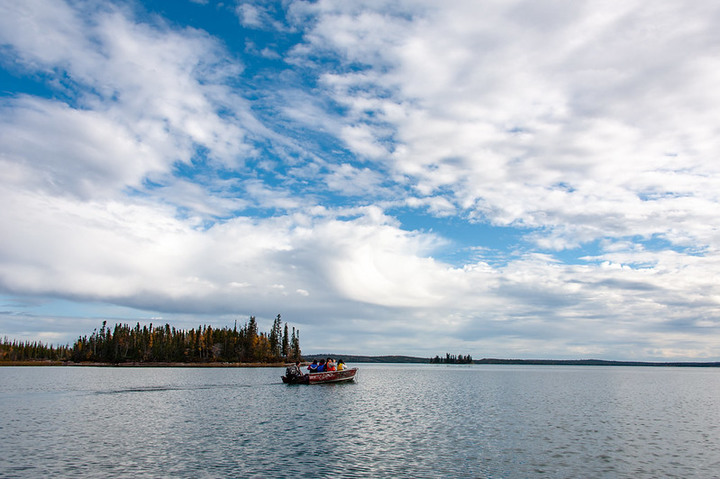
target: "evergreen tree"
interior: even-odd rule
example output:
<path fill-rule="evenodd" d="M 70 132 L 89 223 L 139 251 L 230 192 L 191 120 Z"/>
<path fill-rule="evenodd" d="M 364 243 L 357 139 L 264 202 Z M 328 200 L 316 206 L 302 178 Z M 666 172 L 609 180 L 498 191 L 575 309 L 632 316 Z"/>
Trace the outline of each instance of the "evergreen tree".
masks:
<path fill-rule="evenodd" d="M 270 352 L 271 356 L 277 360 L 279 360 L 282 352 L 281 347 L 281 337 L 282 331 L 281 320 L 281 316 L 282 315 L 278 314 L 273 323 L 273 325 L 269 335 L 269 342 Z"/>
<path fill-rule="evenodd" d="M 299 330 L 296 331 L 294 327 L 292 328 L 291 345 L 290 343 L 291 351 L 291 355 L 290 360 L 295 361 L 301 360 L 301 352 L 299 342 Z"/>
<path fill-rule="evenodd" d="M 285 322 L 282 340 L 282 356 L 287 362 L 290 352 L 289 340 L 288 333 L 288 326 Z"/>

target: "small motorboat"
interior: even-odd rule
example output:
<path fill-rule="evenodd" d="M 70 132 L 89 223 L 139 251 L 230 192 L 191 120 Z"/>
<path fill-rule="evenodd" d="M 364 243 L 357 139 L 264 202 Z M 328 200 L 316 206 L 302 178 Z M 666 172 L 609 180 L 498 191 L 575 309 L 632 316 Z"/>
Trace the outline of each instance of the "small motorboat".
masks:
<path fill-rule="evenodd" d="M 288 374 L 282 377 L 283 383 L 290 384 L 319 384 L 340 382 L 349 381 L 353 381 L 359 368 L 350 368 L 339 371 L 331 371 L 315 373 L 311 373 L 295 376 Z"/>

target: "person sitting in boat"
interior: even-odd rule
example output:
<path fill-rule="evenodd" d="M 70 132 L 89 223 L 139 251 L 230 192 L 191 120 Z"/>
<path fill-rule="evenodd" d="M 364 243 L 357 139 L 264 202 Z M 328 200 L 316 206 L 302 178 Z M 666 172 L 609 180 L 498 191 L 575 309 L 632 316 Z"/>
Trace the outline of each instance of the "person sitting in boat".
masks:
<path fill-rule="evenodd" d="M 326 364 L 326 371 L 336 371 L 336 366 L 335 362 L 332 358 L 328 358 Z"/>
<path fill-rule="evenodd" d="M 294 365 L 291 366 L 286 369 L 286 376 L 289 378 L 297 377 L 301 377 L 304 375 L 303 374 L 300 368 L 300 362 L 296 361 Z"/>
<path fill-rule="evenodd" d="M 321 359 L 319 363 L 317 368 L 317 372 L 325 372 L 326 370 L 326 364 L 325 360 Z"/>
<path fill-rule="evenodd" d="M 308 369 L 309 373 L 313 373 L 318 372 L 318 362 L 317 360 L 313 360 L 311 364 L 308 367 Z"/>
<path fill-rule="evenodd" d="M 347 369 L 347 368 L 343 360 L 341 359 L 339 359 L 337 363 L 337 370 L 340 371 Z"/>

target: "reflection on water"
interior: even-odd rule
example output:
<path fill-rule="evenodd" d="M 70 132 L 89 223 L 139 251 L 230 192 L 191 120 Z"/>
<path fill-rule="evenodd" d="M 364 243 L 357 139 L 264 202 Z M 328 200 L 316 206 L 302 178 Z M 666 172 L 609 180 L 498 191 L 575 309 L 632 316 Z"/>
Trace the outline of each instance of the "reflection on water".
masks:
<path fill-rule="evenodd" d="M 234 369 L 100 368 L 0 368 L 0 477 L 245 477 L 298 478 L 404 477 L 413 478 L 622 477 L 645 478 L 668 477 L 719 477 L 720 465 L 720 371 L 716 369 L 504 366 L 361 365 L 357 383 L 318 385 L 283 385 L 280 380 L 282 368 Z"/>

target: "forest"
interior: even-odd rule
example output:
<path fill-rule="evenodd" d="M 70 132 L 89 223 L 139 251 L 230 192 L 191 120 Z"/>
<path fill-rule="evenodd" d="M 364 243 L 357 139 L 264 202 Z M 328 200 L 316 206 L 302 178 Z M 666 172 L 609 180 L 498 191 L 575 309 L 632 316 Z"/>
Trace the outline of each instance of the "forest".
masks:
<path fill-rule="evenodd" d="M 109 328 L 106 321 L 89 336 L 80 336 L 72 346 L 54 346 L 36 342 L 10 341 L 6 336 L 0 344 L 0 361 L 34 361 L 38 360 L 111 363 L 115 364 L 127 362 L 172 362 L 195 363 L 222 362 L 253 363 L 266 363 L 287 362 L 301 359 L 299 331 L 292 327 L 291 332 L 287 323 L 283 324 L 279 314 L 275 319 L 269 332 L 259 332 L 255 317 L 251 316 L 248 322 L 238 329 L 237 321 L 232 329 L 228 327 L 216 328 L 206 325 L 188 330 L 179 330 L 167 324 L 163 326 L 118 324 Z"/>

